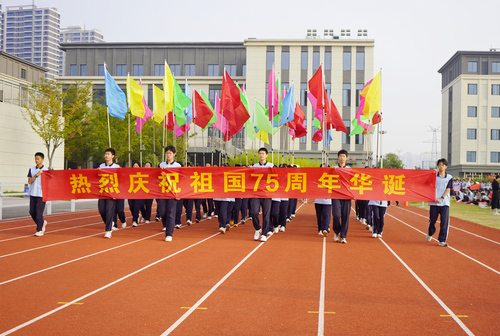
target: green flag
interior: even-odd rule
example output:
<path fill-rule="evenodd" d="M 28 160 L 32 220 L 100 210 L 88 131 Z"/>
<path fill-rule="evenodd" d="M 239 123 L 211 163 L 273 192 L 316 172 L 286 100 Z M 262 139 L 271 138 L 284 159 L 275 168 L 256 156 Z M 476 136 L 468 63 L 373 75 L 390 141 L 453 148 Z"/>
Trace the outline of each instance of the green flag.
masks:
<path fill-rule="evenodd" d="M 202 98 L 209 108 L 214 112 L 214 110 L 208 98 L 204 93 L 203 91 L 200 91 L 200 94 Z M 206 126 L 202 131 L 204 131 L 212 124 L 217 122 L 217 118 L 216 113 L 213 113 L 213 115 L 211 119 Z"/>
<path fill-rule="evenodd" d="M 266 114 L 266 109 L 258 102 L 256 102 L 255 111 L 255 119 L 254 123 L 257 128 L 267 133 L 272 134 L 273 130 L 273 127 Z"/>
<path fill-rule="evenodd" d="M 191 99 L 186 96 L 180 87 L 175 78 L 173 79 L 174 85 L 174 92 L 173 96 L 174 104 L 174 113 L 176 117 L 176 122 L 178 126 L 183 126 L 187 121 L 184 111 L 191 103 Z"/>
<path fill-rule="evenodd" d="M 245 122 L 244 126 L 246 131 L 246 135 L 247 135 L 249 139 L 253 141 L 255 138 L 255 129 L 254 127 L 252 118 L 250 118 Z M 247 110 L 248 111 L 250 111 L 247 98 L 246 93 L 243 93 L 243 92 L 239 86 L 238 87 L 239 91 L 240 89 L 240 97 L 243 104 Z"/>

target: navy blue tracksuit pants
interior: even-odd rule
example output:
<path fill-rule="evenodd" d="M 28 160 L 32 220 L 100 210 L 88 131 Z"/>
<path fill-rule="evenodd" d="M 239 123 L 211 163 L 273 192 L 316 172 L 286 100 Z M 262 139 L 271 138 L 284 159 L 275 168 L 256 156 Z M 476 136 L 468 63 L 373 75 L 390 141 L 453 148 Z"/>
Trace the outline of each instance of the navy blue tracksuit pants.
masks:
<path fill-rule="evenodd" d="M 428 235 L 431 236 L 436 232 L 435 224 L 439 214 L 440 218 L 440 229 L 438 239 L 439 242 L 446 242 L 449 228 L 449 206 L 441 206 L 431 205 L 429 212 L 429 218 Z"/>
<path fill-rule="evenodd" d="M 346 200 L 332 199 L 333 230 L 336 234 L 340 234 L 340 238 L 346 238 L 349 222 L 349 217 L 351 205 L 351 200 Z"/>

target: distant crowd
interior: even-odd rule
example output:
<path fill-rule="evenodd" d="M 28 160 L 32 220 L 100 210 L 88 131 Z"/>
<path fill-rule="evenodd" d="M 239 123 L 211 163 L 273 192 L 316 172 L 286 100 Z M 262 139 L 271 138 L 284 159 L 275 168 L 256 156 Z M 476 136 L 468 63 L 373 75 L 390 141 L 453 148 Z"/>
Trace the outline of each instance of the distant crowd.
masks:
<path fill-rule="evenodd" d="M 469 179 L 453 179 L 453 188 L 450 195 L 456 200 L 456 203 L 460 203 L 476 205 L 483 207 L 491 206 L 494 215 L 498 214 L 497 210 L 499 201 L 498 198 L 498 179 L 499 181 L 498 174 L 493 182 L 473 182 Z"/>

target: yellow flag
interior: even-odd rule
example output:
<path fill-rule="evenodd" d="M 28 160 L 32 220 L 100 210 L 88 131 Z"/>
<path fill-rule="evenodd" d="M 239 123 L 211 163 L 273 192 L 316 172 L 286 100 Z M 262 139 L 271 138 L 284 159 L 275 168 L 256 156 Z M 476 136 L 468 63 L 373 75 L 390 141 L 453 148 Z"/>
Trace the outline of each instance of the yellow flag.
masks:
<path fill-rule="evenodd" d="M 142 103 L 144 93 L 142 87 L 134 80 L 129 76 L 127 76 L 127 89 L 129 105 L 132 115 L 142 118 L 144 118 L 145 112 L 143 101 Z"/>
<path fill-rule="evenodd" d="M 363 110 L 363 116 L 368 117 L 381 109 L 381 88 L 380 71 L 373 79 L 371 84 L 369 86 L 365 96 L 365 106 Z"/>
<path fill-rule="evenodd" d="M 261 130 L 260 129 L 258 133 L 256 133 L 255 137 L 263 141 L 264 143 L 269 144 L 269 140 L 268 133 L 265 132 Z"/>
<path fill-rule="evenodd" d="M 173 100 L 174 86 L 173 77 L 171 71 L 167 62 L 165 62 L 165 75 L 163 79 L 163 87 L 165 99 L 165 106 L 167 113 L 173 110 Z"/>
<path fill-rule="evenodd" d="M 164 92 L 160 89 L 157 86 L 153 85 L 153 97 L 154 105 L 153 103 L 154 111 L 154 118 L 155 122 L 160 123 L 164 120 L 165 114 L 165 107 Z"/>

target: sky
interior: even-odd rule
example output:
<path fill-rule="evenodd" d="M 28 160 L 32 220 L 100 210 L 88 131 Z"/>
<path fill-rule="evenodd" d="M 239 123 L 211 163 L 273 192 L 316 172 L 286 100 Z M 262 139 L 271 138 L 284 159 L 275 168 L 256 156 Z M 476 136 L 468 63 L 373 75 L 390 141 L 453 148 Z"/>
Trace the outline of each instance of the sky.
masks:
<path fill-rule="evenodd" d="M 350 29 L 353 35 L 360 29 L 368 29 L 368 38 L 375 40 L 374 71 L 382 69 L 382 94 L 383 130 L 388 132 L 382 136 L 382 153 L 401 153 L 408 152 L 417 154 L 431 151 L 432 128 L 441 127 L 441 75 L 437 72 L 458 50 L 473 51 L 488 51 L 491 47 L 500 49 L 500 26 L 499 21 L 500 1 L 490 0 L 467 1 L 463 0 L 426 0 L 412 2 L 397 0 L 383 1 L 364 0 L 350 1 L 318 0 L 312 2 L 295 0 L 281 1 L 259 0 L 248 1 L 224 0 L 200 1 L 144 0 L 140 1 L 120 0 L 35 0 L 36 7 L 56 7 L 61 15 L 61 28 L 73 25 L 83 25 L 88 29 L 100 29 L 106 42 L 241 42 L 248 37 L 263 38 L 304 38 L 308 29 L 316 29 L 321 36 L 324 29 L 333 29 L 336 36 L 340 34 L 340 29 Z M 31 5 L 32 0 L 0 0 L 4 6 Z"/>

